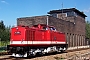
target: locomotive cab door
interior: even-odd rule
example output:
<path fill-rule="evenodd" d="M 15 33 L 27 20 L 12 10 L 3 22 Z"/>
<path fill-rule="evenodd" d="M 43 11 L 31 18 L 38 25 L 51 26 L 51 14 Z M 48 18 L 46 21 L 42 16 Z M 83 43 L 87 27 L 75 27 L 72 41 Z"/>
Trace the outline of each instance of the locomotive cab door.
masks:
<path fill-rule="evenodd" d="M 50 31 L 51 40 L 51 44 L 56 44 L 57 39 L 56 35 L 56 31 L 55 33 L 56 29 L 53 27 L 49 27 Z"/>

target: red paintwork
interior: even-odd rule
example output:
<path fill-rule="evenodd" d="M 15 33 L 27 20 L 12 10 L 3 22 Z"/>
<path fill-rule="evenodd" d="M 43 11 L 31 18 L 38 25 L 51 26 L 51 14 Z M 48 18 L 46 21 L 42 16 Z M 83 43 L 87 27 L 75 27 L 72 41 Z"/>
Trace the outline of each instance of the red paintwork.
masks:
<path fill-rule="evenodd" d="M 52 31 L 50 30 L 51 26 L 47 26 L 43 24 L 38 24 L 40 25 L 33 25 L 35 26 L 28 28 L 30 27 L 26 27 L 18 26 L 11 29 L 11 41 L 22 41 L 20 42 L 24 41 L 28 41 L 27 42 L 26 42 L 28 44 L 22 44 L 24 43 L 20 44 L 17 44 L 19 43 L 13 44 L 11 42 L 11 45 L 16 45 L 25 46 L 23 45 L 27 46 L 25 45 L 34 46 L 42 46 L 40 45 L 44 46 L 47 45 L 45 46 L 52 45 L 59 45 L 57 44 L 50 44 L 52 43 L 48 44 L 34 44 L 33 43 L 33 41 L 38 41 L 42 41 L 40 42 L 46 41 L 57 42 L 55 43 L 60 42 L 66 42 L 65 35 L 64 33 L 56 31 Z M 47 27 L 49 29 L 47 30 L 43 29 L 43 27 Z M 32 44 L 30 44 L 28 42 L 29 41 L 32 41 L 31 43 L 32 43 Z M 67 43 L 62 43 L 65 44 Z M 21 33 L 18 33 L 19 32 Z"/>
<path fill-rule="evenodd" d="M 15 27 L 11 29 L 11 40 L 16 41 L 21 41 L 22 39 L 25 40 L 25 29 L 26 31 L 25 27 L 17 26 L 19 27 Z M 16 32 L 21 32 L 19 33 Z"/>

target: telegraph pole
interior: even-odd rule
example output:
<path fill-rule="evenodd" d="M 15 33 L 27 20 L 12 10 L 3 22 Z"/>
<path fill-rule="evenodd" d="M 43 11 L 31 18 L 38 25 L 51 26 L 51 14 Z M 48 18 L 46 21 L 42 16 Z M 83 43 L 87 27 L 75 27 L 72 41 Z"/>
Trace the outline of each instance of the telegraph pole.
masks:
<path fill-rule="evenodd" d="M 63 18 L 63 1 L 62 3 L 62 20 Z"/>
<path fill-rule="evenodd" d="M 62 3 L 62 15 L 63 13 L 63 1 Z"/>

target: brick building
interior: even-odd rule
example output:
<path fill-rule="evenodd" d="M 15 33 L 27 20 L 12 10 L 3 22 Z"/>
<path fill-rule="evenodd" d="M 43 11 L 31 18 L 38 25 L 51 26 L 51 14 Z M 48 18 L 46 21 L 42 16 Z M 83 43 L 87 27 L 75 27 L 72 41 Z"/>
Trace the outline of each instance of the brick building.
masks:
<path fill-rule="evenodd" d="M 48 13 L 49 15 L 40 16 L 29 17 L 17 18 L 17 25 L 32 26 L 32 25 L 43 24 L 47 24 L 47 16 L 48 16 L 48 25 L 50 25 L 55 26 L 57 30 L 65 33 L 66 34 L 67 42 L 69 47 L 81 46 L 85 46 L 85 17 L 88 17 L 82 12 L 81 12 L 78 10 L 74 8 L 69 8 L 71 9 L 66 9 L 56 10 L 52 10 L 49 12 Z"/>

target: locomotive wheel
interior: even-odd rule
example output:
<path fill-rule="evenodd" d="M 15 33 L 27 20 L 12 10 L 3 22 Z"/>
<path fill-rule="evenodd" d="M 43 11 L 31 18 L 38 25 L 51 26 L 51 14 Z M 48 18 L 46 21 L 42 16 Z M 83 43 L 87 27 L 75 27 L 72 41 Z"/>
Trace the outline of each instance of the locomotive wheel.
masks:
<path fill-rule="evenodd" d="M 42 51 L 38 54 L 43 55 L 46 53 L 43 51 Z"/>

